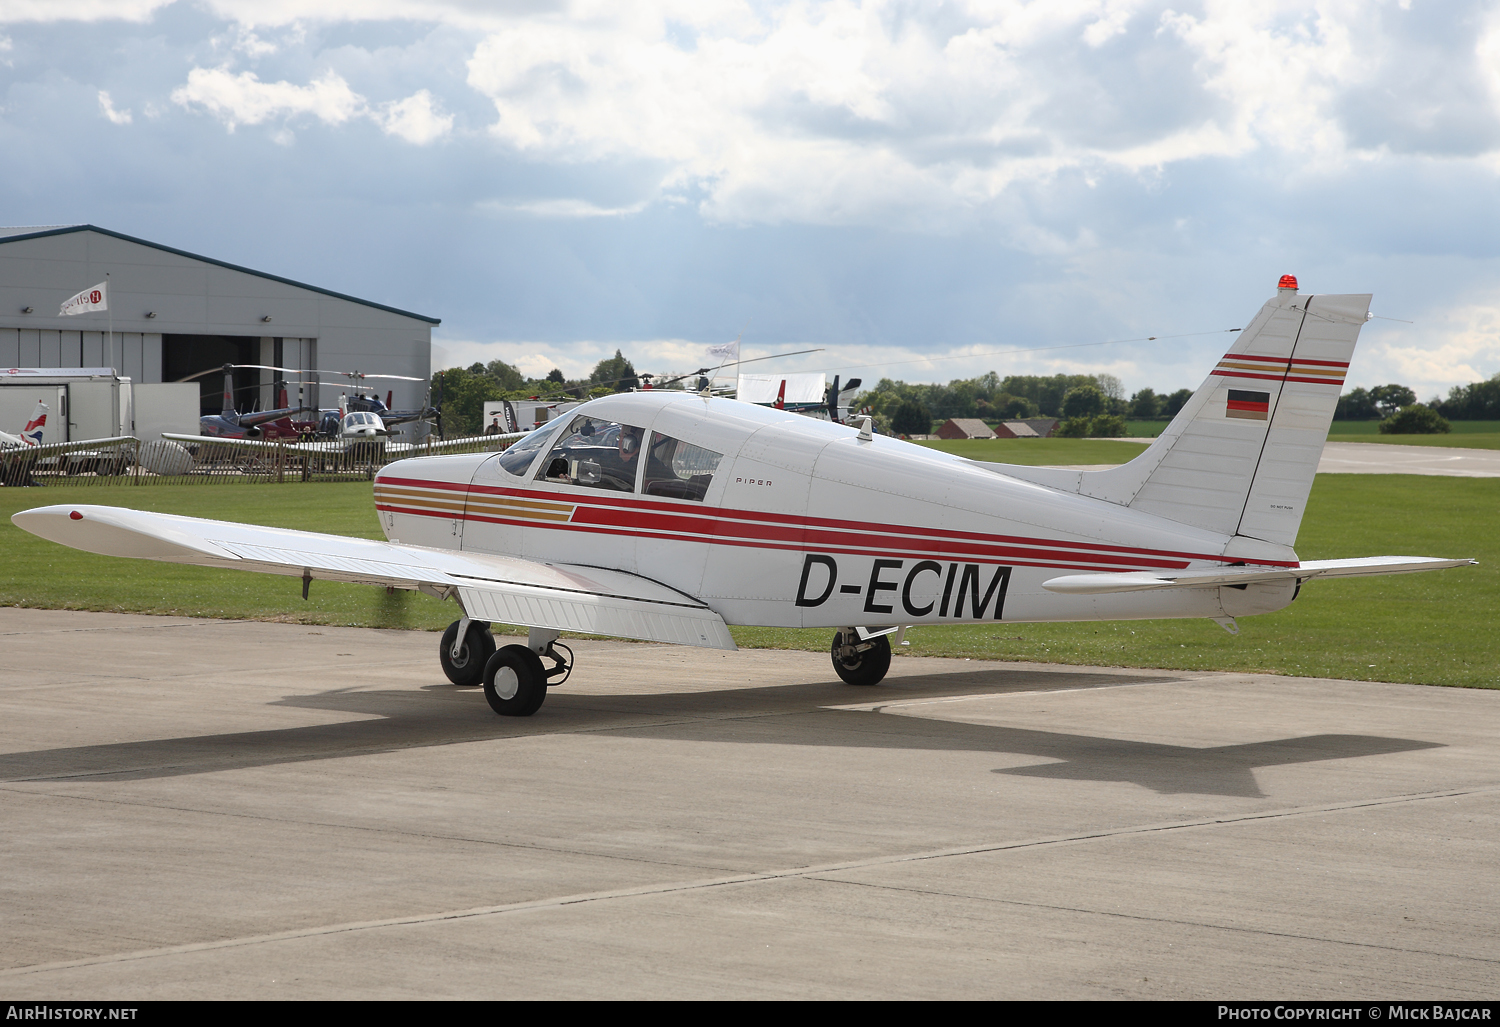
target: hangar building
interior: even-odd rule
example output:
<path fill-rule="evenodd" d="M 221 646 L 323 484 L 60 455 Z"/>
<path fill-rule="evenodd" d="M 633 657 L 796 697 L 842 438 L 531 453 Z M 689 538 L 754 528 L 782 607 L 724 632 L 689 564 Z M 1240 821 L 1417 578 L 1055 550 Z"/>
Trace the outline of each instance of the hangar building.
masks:
<path fill-rule="evenodd" d="M 110 367 L 137 383 L 171 382 L 226 363 L 271 365 L 294 369 L 409 375 L 422 381 L 371 381 L 368 387 L 391 393 L 396 409 L 423 405 L 431 372 L 431 330 L 440 320 L 88 225 L 55 227 L 0 228 L 0 367 Z M 248 370 L 235 372 L 237 406 L 241 410 L 273 408 L 275 372 Z M 110 311 L 61 316 L 63 301 L 107 279 Z M 328 409 L 353 387 L 348 379 L 322 375 L 319 386 L 305 385 L 304 404 Z M 200 379 L 202 412 L 217 413 L 221 407 L 222 377 L 210 374 Z M 290 401 L 297 403 L 298 385 L 290 384 Z"/>

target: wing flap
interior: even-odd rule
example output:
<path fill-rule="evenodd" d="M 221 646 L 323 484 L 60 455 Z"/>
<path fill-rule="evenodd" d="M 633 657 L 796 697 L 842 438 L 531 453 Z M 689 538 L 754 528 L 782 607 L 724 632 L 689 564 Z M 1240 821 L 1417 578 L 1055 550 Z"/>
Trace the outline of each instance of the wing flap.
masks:
<path fill-rule="evenodd" d="M 1241 585 L 1264 582 L 1406 573 L 1445 569 L 1477 564 L 1473 559 L 1448 559 L 1402 556 L 1380 557 L 1301 562 L 1298 567 L 1282 568 L 1249 567 L 1190 570 L 1167 574 L 1148 572 L 1128 572 L 1067 575 L 1045 581 L 1042 588 L 1055 593 L 1083 595 L 1180 588 L 1197 588 Z"/>
<path fill-rule="evenodd" d="M 459 595 L 470 617 L 523 625 L 731 650 L 736 647 L 722 618 L 697 599 L 640 576 L 610 569 L 545 564 L 514 557 L 433 549 L 401 544 L 100 506 L 50 506 L 19 512 L 11 518 L 18 527 L 48 540 L 97 554 L 413 589 Z"/>

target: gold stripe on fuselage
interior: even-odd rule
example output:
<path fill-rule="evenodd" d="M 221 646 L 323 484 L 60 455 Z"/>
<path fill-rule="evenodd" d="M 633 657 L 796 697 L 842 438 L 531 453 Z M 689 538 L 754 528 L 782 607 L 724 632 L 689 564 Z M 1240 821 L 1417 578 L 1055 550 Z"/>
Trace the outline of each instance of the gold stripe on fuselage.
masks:
<path fill-rule="evenodd" d="M 567 522 L 575 506 L 542 501 L 470 493 L 466 495 L 443 490 L 393 486 L 381 486 L 374 491 L 377 504 L 397 505 L 411 509 L 451 516 L 475 515 L 555 522 Z"/>
<path fill-rule="evenodd" d="M 556 522 L 567 522 L 575 508 L 574 504 L 563 504 L 509 497 L 470 494 L 466 511 L 468 515 L 494 516 Z"/>

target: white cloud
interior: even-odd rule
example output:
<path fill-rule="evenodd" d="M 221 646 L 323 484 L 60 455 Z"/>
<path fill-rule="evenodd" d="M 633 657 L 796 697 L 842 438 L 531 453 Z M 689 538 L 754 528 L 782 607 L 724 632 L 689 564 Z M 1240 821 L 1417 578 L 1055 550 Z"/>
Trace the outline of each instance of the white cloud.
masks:
<path fill-rule="evenodd" d="M 442 114 L 429 91 L 423 89 L 403 100 L 382 105 L 381 110 L 373 115 L 386 133 L 397 136 L 415 145 L 427 145 L 450 133 L 455 118 L 450 114 Z"/>
<path fill-rule="evenodd" d="M 108 120 L 117 125 L 125 125 L 132 123 L 132 115 L 130 109 L 116 110 L 113 106 L 110 95 L 107 91 L 100 90 L 97 94 L 101 112 Z"/>
<path fill-rule="evenodd" d="M 707 189 L 704 212 L 717 220 L 834 223 L 958 216 L 987 205 L 1017 182 L 1042 182 L 1069 168 L 1135 171 L 1183 160 L 1240 153 L 1265 145 L 1300 153 L 1340 155 L 1342 140 L 1328 115 L 1339 84 L 1356 79 L 1349 34 L 1335 15 L 1302 15 L 1211 2 L 1202 17 L 1167 12 L 1159 19 L 1168 36 L 1188 48 L 1171 54 L 1204 100 L 1202 113 L 1125 134 L 1072 131 L 1050 112 L 1056 94 L 1075 88 L 1103 94 L 1111 84 L 1089 68 L 1091 52 L 1124 34 L 1146 3 L 1139 0 L 958 6 L 959 32 L 899 11 L 885 0 L 778 7 L 751 21 L 737 7 L 699 17 L 692 47 L 678 45 L 669 20 L 649 15 L 649 7 L 573 5 L 570 17 L 519 18 L 480 41 L 469 64 L 469 84 L 495 103 L 494 136 L 540 159 L 645 158 L 665 163 L 667 189 Z M 1149 122 L 1140 110 L 1122 113 Z"/>
<path fill-rule="evenodd" d="M 264 83 L 252 72 L 243 72 L 236 76 L 225 69 L 194 68 L 189 73 L 187 83 L 170 94 L 174 102 L 185 107 L 201 106 L 224 122 L 231 132 L 239 124 L 259 124 L 271 118 L 310 114 L 329 124 L 340 124 L 366 111 L 365 99 L 353 92 L 342 77 L 332 70 L 306 87 L 284 81 Z"/>
<path fill-rule="evenodd" d="M 237 26 L 238 32 L 231 49 L 241 52 L 252 59 L 272 55 L 280 50 L 280 46 L 276 43 L 261 39 L 256 33 L 247 29 L 243 26 Z"/>
<path fill-rule="evenodd" d="M 477 205 L 480 210 L 494 214 L 523 214 L 541 218 L 570 219 L 630 216 L 642 212 L 648 205 L 647 201 L 620 207 L 603 207 L 582 199 L 566 198 L 528 202 L 506 203 L 485 201 Z"/>
<path fill-rule="evenodd" d="M 702 212 L 719 221 L 899 224 L 941 228 L 989 211 L 1014 185 L 1046 185 L 1062 173 L 1139 175 L 1186 161 L 1257 154 L 1309 174 L 1330 175 L 1394 149 L 1464 135 L 1464 127 L 1492 120 L 1500 99 L 1474 101 L 1468 78 L 1500 81 L 1486 55 L 1500 51 L 1500 28 L 1483 34 L 1477 53 L 1441 54 L 1457 70 L 1435 76 L 1401 69 L 1405 46 L 1391 5 L 1338 0 L 1316 2 L 1208 0 L 1193 13 L 1180 13 L 1143 0 L 1066 0 L 1050 3 L 959 3 L 931 16 L 894 0 L 836 0 L 763 9 L 754 18 L 735 5 L 699 11 L 688 46 L 673 23 L 646 5 L 570 4 L 567 15 L 516 16 L 475 46 L 468 83 L 495 104 L 494 136 L 534 159 L 573 162 L 640 158 L 664 164 L 663 188 L 706 197 Z M 1381 89 L 1414 74 L 1432 79 L 1425 96 L 1381 103 Z"/>
<path fill-rule="evenodd" d="M 1082 37 L 1085 43 L 1094 48 L 1102 46 L 1109 40 L 1125 32 L 1126 26 L 1133 12 L 1128 2 L 1115 2 L 1106 5 L 1106 9 L 1096 21 L 1086 27 Z"/>
<path fill-rule="evenodd" d="M 431 93 L 424 89 L 404 99 L 371 107 L 365 97 L 353 91 L 343 77 L 331 70 L 304 87 L 286 81 L 262 82 L 253 71 L 235 75 L 225 68 L 195 68 L 189 73 L 187 83 L 172 92 L 172 101 L 186 108 L 201 107 L 222 121 L 231 132 L 240 124 L 256 125 L 274 119 L 288 119 L 306 113 L 329 125 L 339 125 L 358 117 L 370 117 L 389 135 L 394 135 L 416 145 L 427 145 L 450 133 L 455 118 L 441 112 Z M 273 142 L 289 146 L 295 137 L 284 124 L 273 135 Z M 101 105 L 108 99 L 101 93 Z"/>
<path fill-rule="evenodd" d="M 174 0 L 7 0 L 0 7 L 0 22 L 18 23 L 23 22 L 90 21 L 116 20 L 142 22 L 151 18 L 157 10 L 170 4 Z"/>
<path fill-rule="evenodd" d="M 1434 394 L 1444 395 L 1453 384 L 1480 381 L 1500 371 L 1500 296 L 1433 311 L 1430 317 L 1419 318 L 1416 324 L 1378 328 L 1371 339 L 1367 355 L 1357 355 L 1351 370 L 1351 385 L 1371 386 L 1394 381 L 1412 387 L 1424 401 Z"/>

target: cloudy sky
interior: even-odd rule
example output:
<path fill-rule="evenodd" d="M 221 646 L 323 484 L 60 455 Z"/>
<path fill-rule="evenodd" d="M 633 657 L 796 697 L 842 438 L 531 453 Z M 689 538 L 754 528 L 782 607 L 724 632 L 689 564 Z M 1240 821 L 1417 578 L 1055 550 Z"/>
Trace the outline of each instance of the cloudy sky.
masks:
<path fill-rule="evenodd" d="M 0 225 L 89 223 L 442 318 L 434 337 L 446 365 L 501 357 L 536 375 L 556 366 L 577 376 L 619 346 L 645 371 L 692 370 L 708 346 L 743 334 L 746 355 L 822 346 L 825 351 L 770 366 L 932 382 L 982 373 L 1110 372 L 1132 389 L 1192 387 L 1287 272 L 1308 291 L 1376 294 L 1350 383 L 1405 382 L 1426 396 L 1500 370 L 1500 4 L 1449 2 L 1133 2 L 1129 0 L 876 0 L 821 3 L 411 0 L 0 0 Z"/>

